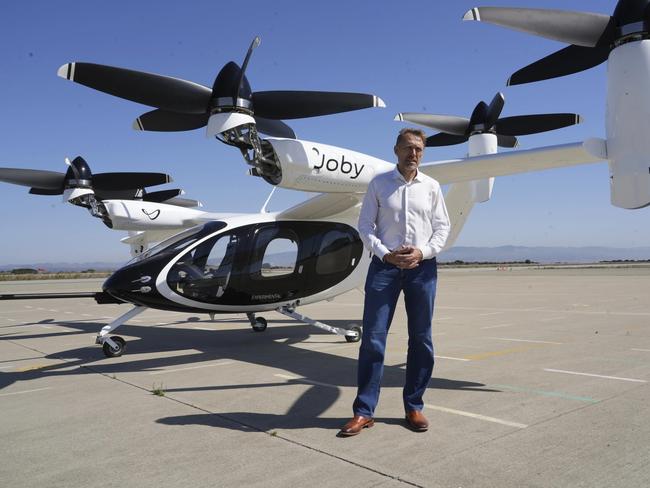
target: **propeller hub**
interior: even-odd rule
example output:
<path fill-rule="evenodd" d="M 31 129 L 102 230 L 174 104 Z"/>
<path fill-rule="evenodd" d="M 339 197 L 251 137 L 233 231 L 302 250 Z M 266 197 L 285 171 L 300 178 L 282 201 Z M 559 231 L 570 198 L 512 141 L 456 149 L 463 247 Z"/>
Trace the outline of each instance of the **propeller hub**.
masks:
<path fill-rule="evenodd" d="M 66 189 L 75 188 L 88 188 L 92 189 L 92 180 L 88 179 L 66 179 L 65 183 L 65 187 Z"/>
<path fill-rule="evenodd" d="M 213 106 L 211 107 L 210 114 L 235 111 L 244 113 L 248 115 L 253 115 L 252 101 L 244 98 L 221 97 L 213 99 Z"/>

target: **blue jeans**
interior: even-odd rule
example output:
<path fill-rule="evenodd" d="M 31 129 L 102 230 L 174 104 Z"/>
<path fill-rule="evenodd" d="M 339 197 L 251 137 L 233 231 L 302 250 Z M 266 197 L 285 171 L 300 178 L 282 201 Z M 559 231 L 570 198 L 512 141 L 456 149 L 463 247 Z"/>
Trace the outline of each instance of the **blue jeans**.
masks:
<path fill-rule="evenodd" d="M 437 277 L 437 266 L 435 258 L 423 261 L 414 269 L 404 270 L 383 262 L 376 257 L 372 258 L 366 281 L 362 339 L 359 353 L 358 370 L 358 393 L 353 405 L 354 414 L 372 418 L 378 401 L 383 370 L 386 340 L 400 292 L 404 291 L 404 299 L 408 322 L 408 346 L 406 375 L 403 397 L 405 411 L 422 410 L 424 404 L 422 398 L 432 374 L 434 363 L 434 354 L 431 332 Z"/>

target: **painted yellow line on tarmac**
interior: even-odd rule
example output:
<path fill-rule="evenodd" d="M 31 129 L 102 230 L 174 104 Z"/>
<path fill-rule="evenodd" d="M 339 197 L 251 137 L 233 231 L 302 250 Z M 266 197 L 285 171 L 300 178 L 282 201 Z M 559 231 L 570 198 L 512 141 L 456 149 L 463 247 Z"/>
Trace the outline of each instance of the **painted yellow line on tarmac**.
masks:
<path fill-rule="evenodd" d="M 43 370 L 60 367 L 60 364 L 56 363 L 57 364 L 39 365 L 34 365 L 16 369 L 16 372 L 26 372 L 39 370 Z"/>

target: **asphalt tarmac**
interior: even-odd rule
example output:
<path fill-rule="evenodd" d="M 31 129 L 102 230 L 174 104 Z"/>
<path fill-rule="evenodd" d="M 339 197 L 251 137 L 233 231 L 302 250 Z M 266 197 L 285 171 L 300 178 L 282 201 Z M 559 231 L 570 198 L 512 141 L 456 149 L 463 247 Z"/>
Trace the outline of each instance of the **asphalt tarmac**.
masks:
<path fill-rule="evenodd" d="M 650 268 L 551 269 L 440 270 L 434 327 L 436 365 L 425 400 L 431 427 L 427 433 L 413 433 L 404 425 L 401 397 L 407 339 L 403 303 L 398 308 L 389 337 L 383 387 L 375 426 L 352 438 L 337 438 L 338 428 L 349 419 L 355 391 L 357 345 L 273 312 L 264 314 L 270 323 L 266 332 L 254 333 L 244 315 L 205 316 L 148 310 L 114 332 L 127 339 L 127 352 L 123 357 L 107 359 L 93 339 L 103 325 L 128 310 L 128 305 L 98 305 L 91 299 L 1 301 L 0 309 L 0 485 L 8 487 L 284 487 L 291 486 L 376 487 L 650 487 Z M 342 328 L 361 320 L 363 295 L 354 290 L 330 302 L 301 307 L 299 313 Z M 0 282 L 0 293 L 91 291 L 102 286 L 99 280 Z"/>

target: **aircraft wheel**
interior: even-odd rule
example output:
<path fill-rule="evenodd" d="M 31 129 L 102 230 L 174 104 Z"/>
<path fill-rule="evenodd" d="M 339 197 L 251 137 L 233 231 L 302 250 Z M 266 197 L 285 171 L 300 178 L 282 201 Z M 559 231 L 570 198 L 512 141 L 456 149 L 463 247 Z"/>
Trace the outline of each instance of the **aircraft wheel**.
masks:
<path fill-rule="evenodd" d="M 104 342 L 102 348 L 105 356 L 110 358 L 115 357 L 119 357 L 125 352 L 126 348 L 126 341 L 122 337 L 118 336 L 112 336 L 111 339 L 118 346 L 117 350 L 113 349 L 108 342 Z"/>
<path fill-rule="evenodd" d="M 266 330 L 267 326 L 267 322 L 265 318 L 261 317 L 257 317 L 256 319 L 255 317 L 255 323 L 252 325 L 253 331 L 258 332 L 262 332 Z"/>
<path fill-rule="evenodd" d="M 359 325 L 354 325 L 347 330 L 356 332 L 356 335 L 353 336 L 349 335 L 345 335 L 345 338 L 348 343 L 355 343 L 360 341 L 361 337 L 362 329 Z"/>

